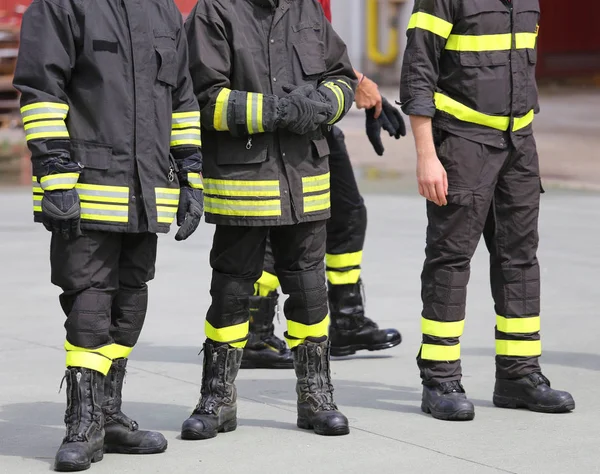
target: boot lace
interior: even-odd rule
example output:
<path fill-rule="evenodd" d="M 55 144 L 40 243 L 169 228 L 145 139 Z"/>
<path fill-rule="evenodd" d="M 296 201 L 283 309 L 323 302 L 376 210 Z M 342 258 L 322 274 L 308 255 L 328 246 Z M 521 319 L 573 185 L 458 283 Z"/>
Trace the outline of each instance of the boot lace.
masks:
<path fill-rule="evenodd" d="M 460 393 L 465 393 L 465 391 L 462 385 L 459 381 L 451 381 L 449 382 L 443 382 L 440 384 L 443 394 Z"/>
<path fill-rule="evenodd" d="M 549 388 L 551 385 L 549 379 L 545 377 L 542 373 L 534 373 L 529 375 L 529 379 L 533 382 L 534 386 L 537 387 L 540 385 L 547 385 Z"/>

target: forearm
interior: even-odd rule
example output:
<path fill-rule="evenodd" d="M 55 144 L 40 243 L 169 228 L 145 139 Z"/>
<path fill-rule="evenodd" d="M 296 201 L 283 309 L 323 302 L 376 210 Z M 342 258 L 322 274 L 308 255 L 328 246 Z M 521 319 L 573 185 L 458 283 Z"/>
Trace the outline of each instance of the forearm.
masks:
<path fill-rule="evenodd" d="M 418 158 L 430 156 L 436 153 L 433 137 L 432 124 L 432 118 L 425 116 L 410 115 L 410 120 L 415 142 L 415 146 Z"/>

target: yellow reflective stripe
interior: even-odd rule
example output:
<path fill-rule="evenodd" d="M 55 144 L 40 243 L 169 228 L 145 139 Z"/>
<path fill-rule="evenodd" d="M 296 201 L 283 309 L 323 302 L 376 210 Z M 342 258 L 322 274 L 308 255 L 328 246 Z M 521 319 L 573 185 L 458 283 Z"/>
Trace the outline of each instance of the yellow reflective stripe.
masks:
<path fill-rule="evenodd" d="M 338 285 L 353 284 L 357 283 L 360 277 L 361 272 L 360 268 L 347 271 L 343 272 L 335 271 L 326 271 L 327 278 L 330 283 L 334 285 Z"/>
<path fill-rule="evenodd" d="M 226 88 L 222 88 L 217 97 L 216 102 L 214 116 L 214 129 L 218 131 L 229 131 L 228 122 L 227 123 L 229 97 L 231 93 L 231 90 Z"/>
<path fill-rule="evenodd" d="M 303 339 L 293 338 L 289 337 L 287 333 L 285 333 L 284 336 L 289 348 L 293 349 L 304 342 L 305 339 Z"/>
<path fill-rule="evenodd" d="M 158 204 L 178 206 L 179 201 L 180 189 L 178 188 L 163 188 L 158 187 L 155 188 L 156 202 L 158 206 Z"/>
<path fill-rule="evenodd" d="M 276 275 L 263 271 L 261 276 L 255 284 L 255 292 L 260 296 L 268 296 L 270 293 L 278 288 L 280 284 L 278 277 Z"/>
<path fill-rule="evenodd" d="M 170 146 L 191 145 L 200 147 L 202 145 L 201 140 L 201 133 L 199 128 L 187 128 L 189 129 L 176 130 L 172 130 L 171 137 Z"/>
<path fill-rule="evenodd" d="M 338 103 L 338 108 L 336 113 L 332 119 L 328 124 L 333 124 L 339 119 L 342 114 L 344 110 L 345 104 L 345 100 L 344 95 L 342 91 L 338 85 L 332 82 L 327 82 L 323 85 L 328 88 L 333 92 L 337 99 Z"/>
<path fill-rule="evenodd" d="M 496 116 L 492 116 L 482 113 L 470 108 L 447 96 L 440 93 L 434 93 L 434 101 L 437 109 L 447 113 L 455 117 L 460 120 L 485 126 L 499 130 L 504 131 L 508 129 L 510 121 L 510 117 Z"/>
<path fill-rule="evenodd" d="M 194 173 L 188 172 L 187 175 L 187 179 L 190 186 L 191 187 L 195 189 L 204 189 L 203 183 L 202 180 L 202 175 L 199 173 Z"/>
<path fill-rule="evenodd" d="M 174 221 L 177 212 L 177 208 L 175 207 L 157 206 L 157 222 L 162 223 L 170 224 Z"/>
<path fill-rule="evenodd" d="M 421 323 L 422 329 L 422 333 L 426 335 L 444 338 L 458 338 L 463 334 L 465 321 L 447 322 L 435 321 L 424 318 L 422 318 Z"/>
<path fill-rule="evenodd" d="M 304 213 L 315 212 L 330 209 L 330 193 L 328 192 L 324 194 L 313 195 L 309 196 L 304 196 Z"/>
<path fill-rule="evenodd" d="M 350 85 L 345 81 L 341 79 L 338 79 L 335 81 L 344 85 L 351 91 L 352 91 L 352 89 Z"/>
<path fill-rule="evenodd" d="M 123 223 L 128 223 L 128 206 L 124 205 L 98 204 L 81 201 L 80 206 L 81 204 L 81 220 L 90 220 Z"/>
<path fill-rule="evenodd" d="M 407 29 L 408 30 L 415 28 L 422 29 L 428 31 L 444 38 L 448 38 L 453 28 L 453 24 L 443 19 L 424 12 L 418 12 L 411 15 Z"/>
<path fill-rule="evenodd" d="M 214 198 L 210 196 L 205 196 L 205 206 L 206 212 L 221 215 L 249 217 L 255 217 L 278 216 L 282 215 L 281 208 L 281 204 L 280 200 L 233 200 Z"/>
<path fill-rule="evenodd" d="M 249 134 L 254 134 L 254 109 L 253 111 L 254 94 L 252 92 L 248 92 L 246 102 L 246 121 L 247 129 Z"/>
<path fill-rule="evenodd" d="M 85 201 L 89 201 L 127 204 L 129 201 L 129 188 L 121 186 L 95 185 L 91 184 L 77 183 L 75 187 L 79 195 L 80 200 Z"/>
<path fill-rule="evenodd" d="M 66 355 L 66 367 L 82 367 L 102 373 L 103 375 L 107 375 L 112 364 L 112 360 L 100 354 L 95 352 L 73 351 L 69 351 Z"/>
<path fill-rule="evenodd" d="M 204 181 L 205 193 L 210 195 L 240 197 L 280 197 L 279 181 L 273 180 L 252 181 L 216 179 L 206 178 Z"/>
<path fill-rule="evenodd" d="M 263 98 L 264 98 L 263 94 L 258 94 L 257 101 L 257 122 L 258 132 L 260 133 L 264 133 L 263 112 Z"/>
<path fill-rule="evenodd" d="M 33 198 L 33 208 L 34 212 L 42 212 L 41 203 L 43 196 L 41 195 L 35 195 L 34 193 Z"/>
<path fill-rule="evenodd" d="M 542 352 L 541 341 L 524 341 L 502 340 L 496 340 L 496 354 L 502 356 L 527 357 L 531 357 L 540 356 Z"/>
<path fill-rule="evenodd" d="M 324 319 L 320 322 L 312 325 L 307 325 L 297 322 L 291 320 L 287 320 L 288 335 L 293 338 L 300 339 L 304 339 L 308 337 L 314 337 L 316 338 L 326 336 L 328 335 L 330 320 L 329 315 L 326 315 Z"/>
<path fill-rule="evenodd" d="M 45 102 L 38 102 L 40 103 L 35 103 L 24 106 L 20 109 L 22 116 L 23 124 L 36 120 L 47 119 L 64 119 L 67 117 L 69 106 L 63 103 Z"/>
<path fill-rule="evenodd" d="M 425 360 L 440 361 L 455 361 L 460 359 L 460 344 L 450 346 L 446 346 L 429 344 L 421 344 L 421 359 Z"/>
<path fill-rule="evenodd" d="M 307 193 L 328 190 L 330 187 L 330 172 L 320 175 L 304 177 L 302 179 L 303 193 Z"/>
<path fill-rule="evenodd" d="M 516 49 L 535 49 L 537 38 L 537 33 L 529 33 L 525 32 L 523 33 L 516 33 L 515 37 Z"/>
<path fill-rule="evenodd" d="M 346 268 L 360 265 L 362 261 L 363 251 L 359 251 L 357 252 L 341 254 L 326 254 L 326 263 L 327 267 L 334 268 Z"/>
<path fill-rule="evenodd" d="M 521 129 L 526 127 L 532 123 L 534 119 L 534 111 L 532 108 L 532 110 L 522 117 L 518 117 L 514 118 L 513 126 L 512 130 L 517 131 Z"/>
<path fill-rule="evenodd" d="M 79 178 L 79 173 L 59 173 L 45 176 L 40 179 L 40 183 L 41 187 L 44 191 L 63 190 L 68 190 L 74 188 Z"/>
<path fill-rule="evenodd" d="M 491 51 L 510 50 L 512 46 L 512 36 L 509 32 L 505 34 L 479 35 L 457 35 L 451 34 L 448 38 L 445 47 L 446 50 L 461 51 L 479 52 L 486 51 Z"/>
<path fill-rule="evenodd" d="M 43 120 L 29 123 L 25 123 L 24 128 L 26 135 L 26 140 L 60 138 L 69 138 L 69 134 L 66 126 L 64 120 Z"/>
<path fill-rule="evenodd" d="M 541 325 L 541 321 L 539 316 L 515 318 L 508 318 L 498 315 L 497 314 L 496 319 L 497 330 L 505 333 L 522 334 L 528 334 L 540 331 Z"/>
<path fill-rule="evenodd" d="M 205 333 L 206 337 L 216 342 L 228 343 L 232 346 L 231 341 L 237 341 L 248 337 L 249 330 L 249 322 L 247 322 L 221 328 L 216 328 L 213 326 L 206 319 L 205 324 Z"/>
<path fill-rule="evenodd" d="M 200 128 L 200 112 L 195 111 L 191 112 L 177 112 L 172 114 L 172 129 L 178 129 L 194 127 Z"/>
<path fill-rule="evenodd" d="M 123 358 L 127 358 L 130 354 L 134 348 L 116 344 L 111 344 L 95 349 L 89 349 L 80 347 L 73 345 L 67 341 L 65 341 L 64 347 L 66 351 L 92 352 L 100 354 L 108 358 L 112 359 Z"/>

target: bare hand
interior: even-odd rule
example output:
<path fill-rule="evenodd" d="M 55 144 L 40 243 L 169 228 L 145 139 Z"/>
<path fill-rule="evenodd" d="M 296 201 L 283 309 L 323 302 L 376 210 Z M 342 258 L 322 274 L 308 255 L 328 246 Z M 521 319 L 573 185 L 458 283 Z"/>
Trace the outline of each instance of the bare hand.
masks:
<path fill-rule="evenodd" d="M 439 206 L 443 206 L 447 204 L 448 185 L 447 174 L 437 155 L 433 152 L 426 155 L 418 156 L 417 163 L 417 178 L 419 191 L 420 195 L 433 202 Z"/>
<path fill-rule="evenodd" d="M 358 109 L 368 109 L 375 108 L 375 113 L 374 118 L 376 119 L 380 116 L 382 109 L 382 97 L 379 91 L 377 84 L 365 76 L 362 81 L 358 86 L 356 91 L 355 98 L 356 105 Z"/>

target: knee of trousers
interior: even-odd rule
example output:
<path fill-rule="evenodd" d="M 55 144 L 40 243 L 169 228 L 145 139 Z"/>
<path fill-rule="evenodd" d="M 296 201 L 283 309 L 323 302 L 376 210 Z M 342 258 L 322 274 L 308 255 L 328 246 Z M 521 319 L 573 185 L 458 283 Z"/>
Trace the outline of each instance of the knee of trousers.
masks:
<path fill-rule="evenodd" d="M 497 314 L 503 316 L 539 315 L 540 309 L 540 270 L 537 261 L 530 266 L 526 267 L 492 267 L 490 271 L 491 286 Z"/>
<path fill-rule="evenodd" d="M 212 298 L 211 305 L 207 314 L 207 320 L 214 328 L 222 328 L 247 323 L 249 319 L 249 296 L 253 295 L 254 289 L 255 281 L 251 280 L 233 278 L 227 275 L 214 271 L 210 291 Z"/>
<path fill-rule="evenodd" d="M 422 277 L 423 317 L 428 320 L 443 322 L 452 322 L 464 320 L 465 313 L 467 285 L 470 277 L 470 270 L 454 270 L 443 268 L 438 268 L 431 271 L 424 271 Z"/>
<path fill-rule="evenodd" d="M 70 311 L 68 312 L 66 321 L 64 325 L 67 333 L 67 341 L 75 346 L 86 348 L 94 348 L 111 343 L 110 329 L 111 319 L 111 305 L 113 297 L 112 292 L 92 289 L 87 289 L 79 293 L 68 297 L 70 300 Z"/>
<path fill-rule="evenodd" d="M 111 335 L 115 343 L 125 346 L 133 347 L 137 342 L 144 324 L 148 305 L 148 288 L 145 283 L 142 288 L 133 289 L 121 288 L 117 293 L 112 304 L 112 313 L 111 318 L 112 322 Z"/>
<path fill-rule="evenodd" d="M 305 325 L 312 325 L 320 323 L 325 319 L 328 313 L 327 296 L 327 290 L 325 277 L 324 264 L 320 264 L 317 269 L 308 271 L 298 272 L 280 272 L 279 275 L 282 291 L 289 296 L 284 305 L 284 311 L 287 319 Z"/>

